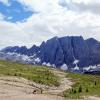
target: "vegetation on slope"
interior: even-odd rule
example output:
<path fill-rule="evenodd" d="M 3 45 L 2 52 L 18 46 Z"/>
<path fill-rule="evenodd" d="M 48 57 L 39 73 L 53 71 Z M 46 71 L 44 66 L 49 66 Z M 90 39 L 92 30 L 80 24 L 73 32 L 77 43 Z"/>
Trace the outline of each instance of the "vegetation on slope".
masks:
<path fill-rule="evenodd" d="M 54 74 L 49 68 L 41 66 L 31 65 L 19 64 L 14 62 L 4 61 L 0 61 L 0 75 L 4 75 L 9 76 L 7 75 L 12 76 L 16 76 L 26 78 L 26 79 L 31 80 L 37 83 L 48 85 L 52 86 L 51 85 L 57 86 L 61 85 L 59 83 L 59 77 L 55 76 Z"/>
<path fill-rule="evenodd" d="M 91 96 L 95 95 L 96 96 L 100 96 L 100 75 L 92 75 L 82 74 L 78 74 L 68 73 L 66 77 L 70 77 L 75 84 L 73 85 L 71 89 L 64 91 L 64 93 L 63 93 L 65 97 L 72 99 L 79 99 L 83 97 L 84 96 L 89 96 L 87 95 Z"/>
<path fill-rule="evenodd" d="M 51 86 L 58 86 L 60 85 L 59 76 L 59 75 L 56 76 L 52 70 L 53 69 L 48 68 L 48 67 L 32 65 L 19 64 L 14 62 L 4 61 L 0 61 L 0 75 L 3 76 L 1 75 L 9 76 L 13 76 L 27 78 L 25 79 L 31 80 L 37 83 L 43 84 Z M 68 73 L 64 73 L 68 79 L 70 78 L 73 82 L 72 88 L 67 90 L 63 92 L 64 97 L 67 97 L 69 99 L 79 99 L 83 97 L 84 96 L 88 96 L 89 94 L 89 96 L 93 95 L 100 96 L 100 75 L 94 75 L 80 74 Z M 63 74 L 59 72 L 60 76 L 61 75 Z"/>

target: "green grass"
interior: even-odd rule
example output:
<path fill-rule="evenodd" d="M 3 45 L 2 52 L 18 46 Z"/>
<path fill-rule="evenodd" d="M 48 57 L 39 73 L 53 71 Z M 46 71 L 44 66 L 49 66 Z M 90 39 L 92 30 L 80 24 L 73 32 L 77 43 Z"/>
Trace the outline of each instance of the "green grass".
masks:
<path fill-rule="evenodd" d="M 52 73 L 51 69 L 46 67 L 40 66 L 31 65 L 19 64 L 14 62 L 4 61 L 0 61 L 0 75 L 3 76 L 1 75 L 10 76 L 14 76 L 26 78 L 26 79 L 31 80 L 37 83 L 43 84 L 51 86 L 54 85 L 54 86 L 58 86 L 60 85 L 59 82 L 59 77 L 55 76 L 54 73 Z"/>
<path fill-rule="evenodd" d="M 68 73 L 66 77 L 70 77 L 71 78 L 74 83 L 75 81 L 75 84 L 71 87 L 73 88 L 65 91 L 63 92 L 65 93 L 63 93 L 65 97 L 72 99 L 80 99 L 84 96 L 90 95 L 93 96 L 93 95 L 100 96 L 100 75 L 93 75 L 79 74 Z"/>

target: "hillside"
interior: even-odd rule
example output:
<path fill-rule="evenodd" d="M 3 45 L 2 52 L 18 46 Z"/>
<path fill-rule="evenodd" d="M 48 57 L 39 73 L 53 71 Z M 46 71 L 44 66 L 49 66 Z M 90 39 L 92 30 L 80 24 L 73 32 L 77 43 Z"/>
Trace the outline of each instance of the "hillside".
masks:
<path fill-rule="evenodd" d="M 69 78 L 66 78 L 66 73 L 56 69 L 52 69 L 44 66 L 35 66 L 31 65 L 19 64 L 14 62 L 4 61 L 0 61 L 0 98 L 2 98 L 2 100 L 22 100 L 23 97 L 26 100 L 32 100 L 34 99 L 39 100 L 43 99 L 44 100 L 61 100 L 64 98 L 60 96 L 57 96 L 61 94 L 61 93 L 67 89 L 71 88 L 72 83 Z"/>
<path fill-rule="evenodd" d="M 10 76 L 14 76 L 26 78 L 26 79 L 31 80 L 37 83 L 48 85 L 49 85 L 53 86 L 51 85 L 58 86 L 59 86 L 59 81 L 58 81 L 59 79 L 60 78 L 53 74 L 52 71 L 47 67 L 36 66 L 30 65 L 20 64 L 16 63 L 12 62 L 14 63 L 7 61 L 0 61 L 0 75 L 3 76 L 1 75 Z"/>
<path fill-rule="evenodd" d="M 93 99 L 93 100 L 97 100 L 97 98 L 99 98 L 100 95 L 100 75 L 80 75 L 80 74 L 73 74 L 74 73 L 65 72 L 57 69 L 52 69 L 44 66 L 25 65 L 25 64 L 19 64 L 14 62 L 9 62 L 9 61 L 0 61 L 0 98 L 2 98 L 2 100 L 22 100 L 22 98 L 24 98 L 24 100 L 33 100 L 36 99 L 36 100 L 40 100 L 43 99 L 43 100 L 66 100 L 66 99 L 80 99 L 83 98 L 84 100 L 87 100 L 86 98 L 96 98 L 96 99 Z M 82 89 L 79 91 L 80 86 Z M 92 100 L 92 99 L 88 99 L 88 100 Z M 95 97 L 98 96 L 98 97 Z"/>
<path fill-rule="evenodd" d="M 65 94 L 63 94 L 66 98 L 77 99 L 84 99 L 82 98 L 87 97 L 91 96 L 89 97 L 93 96 L 96 97 L 94 96 L 100 97 L 100 75 L 95 75 L 83 74 L 79 74 L 69 73 L 65 76 L 71 78 L 74 83 L 74 84 L 71 89 L 67 90 L 63 92 Z M 96 99 L 97 98 L 92 99 L 91 97 L 91 99 L 87 98 L 87 100 L 100 100 L 100 98 Z"/>

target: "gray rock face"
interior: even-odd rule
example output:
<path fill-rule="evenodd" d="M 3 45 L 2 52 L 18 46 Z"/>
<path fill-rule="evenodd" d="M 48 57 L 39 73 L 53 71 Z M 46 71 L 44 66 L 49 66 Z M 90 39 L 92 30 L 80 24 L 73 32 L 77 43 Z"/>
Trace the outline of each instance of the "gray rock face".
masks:
<path fill-rule="evenodd" d="M 78 66 L 83 67 L 87 65 L 88 64 L 87 61 L 89 58 L 89 49 L 87 44 L 83 38 L 84 37 L 79 36 L 81 37 L 73 36 L 75 37 L 71 36 L 73 37 L 64 37 L 59 39 L 62 49 L 64 57 L 64 63 L 71 67 L 75 67 L 75 65 L 73 63 L 76 59 L 79 60 Z M 85 65 L 84 63 L 85 60 Z"/>
<path fill-rule="evenodd" d="M 91 38 L 87 40 L 86 41 L 86 42 L 88 46 L 90 55 L 89 56 L 90 64 L 92 65 L 96 64 L 94 65 L 98 65 L 99 62 L 100 64 L 100 42 L 99 42 L 92 38 Z"/>
<path fill-rule="evenodd" d="M 64 57 L 64 63 L 68 65 L 68 66 L 72 64 L 74 60 L 74 56 L 73 51 L 72 43 L 71 39 L 72 41 L 71 37 L 64 37 L 59 39 L 60 41 L 60 43 L 63 51 Z"/>
<path fill-rule="evenodd" d="M 100 42 L 99 42 L 92 38 L 85 40 L 84 41 L 83 37 L 79 36 L 67 36 L 65 37 L 60 38 L 56 37 L 55 37 L 42 43 L 39 47 L 34 45 L 33 44 L 32 48 L 28 49 L 24 46 L 22 47 L 14 46 L 16 47 L 8 47 L 2 50 L 1 52 L 6 53 L 10 52 L 11 53 L 16 53 L 29 56 L 32 56 L 31 59 L 38 60 L 39 63 L 35 63 L 38 64 L 49 63 L 49 64 L 54 65 L 59 68 L 61 66 L 64 64 L 66 64 L 67 65 L 69 69 L 73 68 L 77 65 L 80 69 L 84 67 L 86 67 L 91 65 L 93 65 L 91 66 L 100 64 Z M 31 64 L 32 62 L 34 60 L 31 60 Z M 28 63 L 30 63 L 29 61 Z"/>
<path fill-rule="evenodd" d="M 75 59 L 78 59 L 79 61 L 78 66 L 82 67 L 87 65 L 86 64 L 88 62 L 86 62 L 89 58 L 89 49 L 87 44 L 83 38 L 81 37 L 72 37 L 72 42 L 73 52 Z M 85 65 L 84 63 L 85 62 Z"/>
<path fill-rule="evenodd" d="M 45 43 L 44 44 L 44 45 L 42 43 L 41 48 L 42 47 L 41 51 L 41 55 L 44 55 L 42 56 L 41 56 L 42 62 L 50 63 L 51 64 L 56 64 L 54 65 L 59 66 L 63 64 L 64 58 L 63 51 L 60 44 L 59 39 L 56 37 L 53 38 L 49 40 Z M 43 45 L 43 48 L 42 46 Z"/>

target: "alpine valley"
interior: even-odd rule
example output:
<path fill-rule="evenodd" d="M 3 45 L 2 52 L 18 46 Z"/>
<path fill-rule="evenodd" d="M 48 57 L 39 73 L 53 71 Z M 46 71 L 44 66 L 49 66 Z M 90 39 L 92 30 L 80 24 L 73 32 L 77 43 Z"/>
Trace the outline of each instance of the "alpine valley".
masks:
<path fill-rule="evenodd" d="M 100 42 L 92 38 L 90 38 L 86 40 L 84 40 L 82 36 L 68 36 L 64 37 L 60 37 L 62 38 L 55 37 L 50 39 L 45 42 L 41 42 L 43 43 L 39 46 L 34 45 L 30 48 L 29 49 L 25 46 L 20 47 L 18 46 L 13 46 L 15 47 L 10 46 L 5 48 L 0 51 L 0 60 L 7 60 L 21 63 L 30 64 L 43 65 L 51 67 L 59 68 L 64 70 L 68 70 L 72 72 L 85 73 L 89 73 L 96 74 L 100 73 Z"/>

